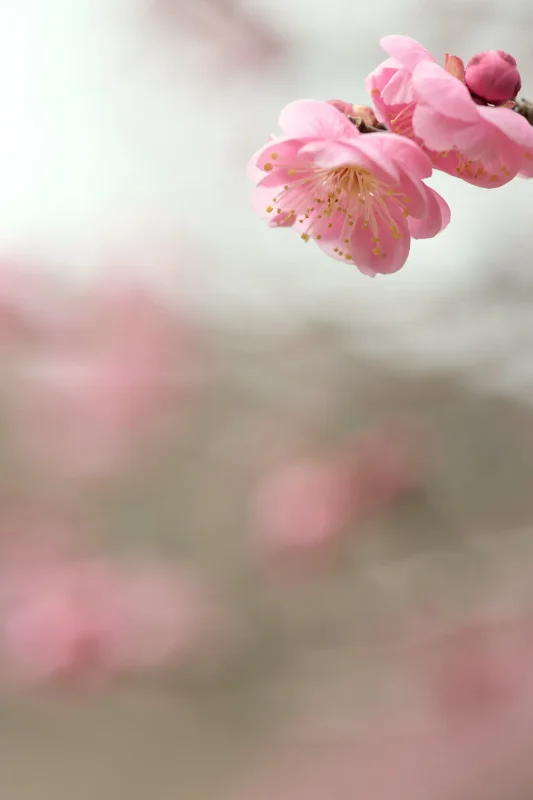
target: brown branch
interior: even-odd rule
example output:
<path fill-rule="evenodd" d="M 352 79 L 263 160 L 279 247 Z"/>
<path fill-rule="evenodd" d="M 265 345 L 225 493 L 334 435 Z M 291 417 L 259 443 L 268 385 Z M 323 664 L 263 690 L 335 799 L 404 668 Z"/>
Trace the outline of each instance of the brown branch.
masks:
<path fill-rule="evenodd" d="M 364 121 L 361 117 L 348 116 L 348 118 L 358 129 L 362 133 L 388 132 L 388 128 L 383 124 L 379 123 L 375 126 L 370 125 Z"/>
<path fill-rule="evenodd" d="M 533 126 L 533 102 L 528 100 L 525 98 L 521 98 L 515 105 L 514 110 L 522 116 Z"/>

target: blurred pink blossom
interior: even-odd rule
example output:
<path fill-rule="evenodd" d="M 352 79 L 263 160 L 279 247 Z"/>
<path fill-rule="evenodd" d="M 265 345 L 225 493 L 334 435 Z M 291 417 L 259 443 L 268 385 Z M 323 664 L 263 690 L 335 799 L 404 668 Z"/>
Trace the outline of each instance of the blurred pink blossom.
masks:
<path fill-rule="evenodd" d="M 521 696 L 532 690 L 533 644 L 533 621 L 528 619 L 510 620 L 505 619 L 467 624 L 433 640 L 429 640 L 415 648 L 413 654 L 416 664 L 417 684 L 426 688 L 428 701 L 442 716 L 460 724 L 473 715 L 479 717 L 502 712 L 509 704 L 521 702 Z"/>
<path fill-rule="evenodd" d="M 414 694 L 399 707 L 391 707 L 389 714 L 372 713 L 363 720 L 340 718 L 346 722 L 333 736 L 320 733 L 320 723 L 285 743 L 283 763 L 266 764 L 256 783 L 239 797 L 251 797 L 255 800 L 335 800 L 348 797 L 352 800 L 419 800 L 468 800 L 473 797 L 514 797 L 516 789 L 533 780 L 530 755 L 533 742 L 533 628 L 529 620 L 490 623 L 461 630 L 420 646 L 406 670 L 414 682 Z"/>
<path fill-rule="evenodd" d="M 265 477 L 258 487 L 254 500 L 253 518 L 259 540 L 269 555 L 286 558 L 295 557 L 299 560 L 304 556 L 323 559 L 335 553 L 343 535 L 350 527 L 363 522 L 395 501 L 400 495 L 416 486 L 422 478 L 426 467 L 420 452 L 423 446 L 419 432 L 384 426 L 368 432 L 327 457 L 305 459 L 286 464 Z"/>
<path fill-rule="evenodd" d="M 170 422 L 182 408 L 191 385 L 190 376 L 194 360 L 189 326 L 184 323 L 176 310 L 164 304 L 156 294 L 134 283 L 103 283 L 72 298 L 68 314 L 43 330 L 37 342 L 17 360 L 15 374 L 9 388 L 10 410 L 16 439 L 27 455 L 46 465 L 48 469 L 77 474 L 99 474 L 123 465 L 144 444 L 148 445 L 165 437 Z"/>
<path fill-rule="evenodd" d="M 392 35 L 383 38 L 380 42 L 390 57 L 367 77 L 366 84 L 375 105 L 378 117 L 394 132 L 417 142 L 428 155 L 436 168 L 476 185 L 486 188 L 495 188 L 508 182 L 519 174 L 525 177 L 533 177 L 533 129 L 525 119 L 508 108 L 483 105 L 474 99 L 462 79 L 456 58 L 447 57 L 446 66 L 450 71 L 439 66 L 431 54 L 419 43 L 407 36 Z"/>
<path fill-rule="evenodd" d="M 351 473 L 342 462 L 310 459 L 288 464 L 265 478 L 259 488 L 255 499 L 254 516 L 259 539 L 267 554 L 285 558 L 294 556 L 301 560 L 303 555 L 322 558 L 349 522 L 352 508 L 352 496 Z"/>
<path fill-rule="evenodd" d="M 225 645 L 225 621 L 199 580 L 188 570 L 152 562 L 126 565 L 104 558 L 71 553 L 43 531 L 44 537 L 29 538 L 23 546 L 8 547 L 0 575 L 0 659 L 8 678 L 23 684 L 65 680 L 84 685 L 100 684 L 117 675 L 177 665 L 188 659 L 218 650 Z"/>

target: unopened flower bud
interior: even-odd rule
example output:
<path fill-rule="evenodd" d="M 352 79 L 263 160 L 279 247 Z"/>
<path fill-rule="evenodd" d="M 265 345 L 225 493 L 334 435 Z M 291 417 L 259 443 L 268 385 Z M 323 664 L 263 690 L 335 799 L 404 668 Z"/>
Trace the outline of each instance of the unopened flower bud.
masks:
<path fill-rule="evenodd" d="M 514 99 L 521 88 L 521 77 L 517 67 L 516 61 L 511 55 L 499 50 L 491 50 L 473 56 L 467 64 L 465 72 L 465 81 L 469 91 L 489 104 L 501 105 Z"/>

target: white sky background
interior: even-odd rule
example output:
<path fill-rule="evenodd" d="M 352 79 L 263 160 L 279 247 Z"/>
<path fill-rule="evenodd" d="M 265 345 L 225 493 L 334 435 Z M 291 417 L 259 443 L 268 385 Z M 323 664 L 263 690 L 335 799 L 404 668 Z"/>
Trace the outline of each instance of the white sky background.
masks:
<path fill-rule="evenodd" d="M 397 275 L 372 280 L 330 259 L 289 231 L 271 231 L 252 215 L 249 204 L 251 188 L 243 172 L 247 158 L 275 128 L 280 106 L 297 97 L 338 98 L 365 103 L 364 76 L 383 58 L 377 41 L 386 33 L 410 33 L 438 54 L 448 50 L 466 58 L 481 49 L 498 48 L 513 52 L 521 66 L 525 92 L 533 95 L 533 57 L 529 54 L 533 19 L 527 0 L 432 2 L 425 0 L 326 0 L 248 0 L 247 5 L 292 42 L 284 61 L 264 68 L 259 74 L 222 72 L 209 47 L 196 41 L 191 33 L 177 35 L 158 25 L 147 9 L 151 0 L 0 0 L 0 236 L 1 256 L 26 255 L 83 276 L 133 252 L 145 268 L 180 263 L 199 303 L 212 312 L 265 320 L 274 314 L 277 325 L 292 324 L 308 312 L 359 324 L 367 317 L 395 330 L 386 347 L 424 359 L 476 357 L 481 349 L 499 347 L 502 321 L 494 312 L 453 327 L 442 317 L 428 328 L 435 302 L 477 282 L 493 261 L 505 259 L 513 242 L 528 236 L 533 218 L 533 182 L 517 181 L 496 191 L 482 191 L 438 173 L 431 184 L 444 193 L 454 212 L 451 227 L 436 240 L 415 243 L 407 266 Z"/>

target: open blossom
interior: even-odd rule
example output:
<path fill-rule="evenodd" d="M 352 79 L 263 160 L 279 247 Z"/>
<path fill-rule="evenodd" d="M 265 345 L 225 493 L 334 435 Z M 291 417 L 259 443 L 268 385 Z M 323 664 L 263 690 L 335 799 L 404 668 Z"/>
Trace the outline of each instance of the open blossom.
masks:
<path fill-rule="evenodd" d="M 355 263 L 362 273 L 372 275 L 395 272 L 403 266 L 409 254 L 411 238 L 432 238 L 449 223 L 450 212 L 445 201 L 422 181 L 432 173 L 431 162 L 419 147 L 405 138 L 387 133 L 362 134 L 346 115 L 331 104 L 312 100 L 298 100 L 282 109 L 279 120 L 282 136 L 271 140 L 256 154 L 250 166 L 250 175 L 258 168 L 262 175 L 254 192 L 253 203 L 258 214 L 268 220 L 272 227 L 294 227 L 305 241 L 312 239 L 329 255 L 342 261 Z"/>
<path fill-rule="evenodd" d="M 394 132 L 411 138 L 424 148 L 436 168 L 478 186 L 493 189 L 507 183 L 519 174 L 524 177 L 533 177 L 533 129 L 523 117 L 507 107 L 488 106 L 478 99 L 473 98 L 459 59 L 448 56 L 443 69 L 427 50 L 410 37 L 393 35 L 382 38 L 381 44 L 391 57 L 383 62 L 365 81 L 374 102 L 378 117 Z"/>

